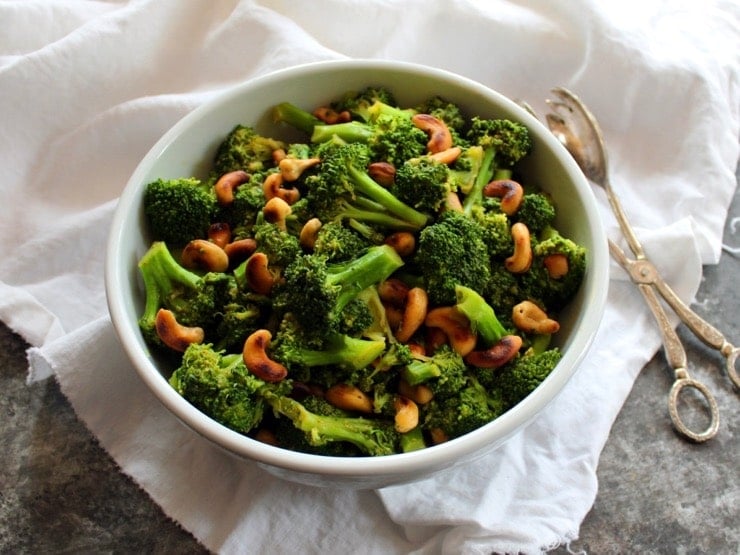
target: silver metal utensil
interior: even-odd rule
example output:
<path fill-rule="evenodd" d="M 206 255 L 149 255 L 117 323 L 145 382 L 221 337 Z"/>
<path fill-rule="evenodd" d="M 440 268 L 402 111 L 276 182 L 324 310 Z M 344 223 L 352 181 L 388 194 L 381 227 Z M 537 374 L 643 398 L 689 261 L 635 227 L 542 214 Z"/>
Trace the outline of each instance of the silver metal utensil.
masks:
<path fill-rule="evenodd" d="M 674 426 L 681 435 L 694 442 L 704 442 L 715 436 L 719 428 L 719 413 L 716 401 L 707 386 L 688 375 L 686 353 L 678 336 L 670 323 L 658 295 L 659 294 L 693 333 L 707 345 L 720 351 L 726 358 L 726 372 L 735 387 L 740 389 L 740 379 L 737 372 L 736 364 L 740 351 L 726 340 L 722 333 L 689 308 L 663 279 L 655 266 L 649 261 L 639 240 L 610 184 L 605 143 L 596 119 L 576 95 L 564 88 L 557 88 L 552 91 L 558 100 L 546 100 L 552 111 L 546 115 L 546 122 L 551 131 L 570 153 L 590 181 L 603 188 L 620 227 L 635 258 L 629 258 L 620 247 L 610 240 L 609 247 L 611 255 L 628 273 L 643 295 L 659 325 L 668 362 L 674 370 L 675 379 L 669 394 L 669 413 Z M 678 410 L 679 395 L 684 388 L 695 389 L 705 399 L 709 410 L 710 422 L 704 431 L 694 432 L 683 421 Z"/>

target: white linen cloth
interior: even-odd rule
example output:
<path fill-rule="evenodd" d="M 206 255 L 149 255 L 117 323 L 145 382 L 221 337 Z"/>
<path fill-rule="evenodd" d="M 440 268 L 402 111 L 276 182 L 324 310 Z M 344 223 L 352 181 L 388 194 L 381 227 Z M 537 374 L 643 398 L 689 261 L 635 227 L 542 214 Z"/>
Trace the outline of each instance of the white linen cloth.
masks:
<path fill-rule="evenodd" d="M 417 483 L 374 491 L 336 491 L 299 486 L 276 479 L 253 464 L 234 461 L 179 424 L 146 390 L 120 349 L 107 314 L 102 272 L 107 228 L 119 193 L 141 157 L 172 124 L 198 105 L 243 80 L 297 63 L 344 57 L 386 58 L 424 63 L 463 74 L 541 110 L 552 86 L 565 86 L 581 96 L 600 119 L 610 151 L 612 180 L 651 257 L 684 300 L 692 300 L 701 279 L 701 265 L 717 263 L 727 208 L 734 190 L 740 127 L 740 8 L 735 0 L 692 1 L 409 0 L 332 0 L 317 2 L 227 0 L 49 1 L 0 1 L 0 237 L 5 245 L 0 270 L 0 318 L 31 344 L 29 381 L 54 375 L 78 415 L 114 459 L 166 512 L 214 552 L 237 553 L 535 553 L 573 540 L 597 493 L 596 466 L 611 426 L 640 369 L 660 347 L 659 334 L 640 295 L 621 269 L 613 265 L 607 312 L 589 357 L 561 395 L 531 424 L 494 453 L 464 467 Z M 595 190 L 610 237 L 619 237 L 601 190 Z"/>

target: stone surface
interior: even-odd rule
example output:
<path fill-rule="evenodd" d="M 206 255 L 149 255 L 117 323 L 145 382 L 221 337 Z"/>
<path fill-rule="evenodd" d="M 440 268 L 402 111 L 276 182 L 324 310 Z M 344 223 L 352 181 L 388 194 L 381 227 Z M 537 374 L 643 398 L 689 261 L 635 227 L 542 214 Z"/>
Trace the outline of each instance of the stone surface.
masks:
<path fill-rule="evenodd" d="M 721 356 L 697 341 L 685 327 L 678 327 L 688 351 L 693 376 L 706 383 L 716 395 L 723 420 L 718 437 L 704 445 L 689 444 L 676 436 L 668 420 L 666 398 L 673 377 L 661 352 L 642 371 L 617 420 L 602 455 L 598 471 L 600 490 L 594 506 L 581 527 L 579 540 L 555 553 L 585 552 L 602 554 L 619 553 L 739 553 L 740 531 L 736 523 L 740 504 L 740 474 L 738 470 L 740 397 L 720 370 Z M 29 386 L 25 384 L 26 364 L 24 342 L 0 324 L 0 416 L 0 553 L 98 553 L 102 552 L 191 553 L 207 552 L 186 532 L 168 519 L 140 488 L 122 474 L 75 415 L 53 379 Z M 740 345 L 738 279 L 740 275 L 740 258 L 725 253 L 718 266 L 708 267 L 694 308 L 722 330 L 730 341 Z M 740 191 L 736 191 L 725 234 L 725 242 L 740 247 L 740 233 L 731 229 L 733 218 L 740 218 Z"/>

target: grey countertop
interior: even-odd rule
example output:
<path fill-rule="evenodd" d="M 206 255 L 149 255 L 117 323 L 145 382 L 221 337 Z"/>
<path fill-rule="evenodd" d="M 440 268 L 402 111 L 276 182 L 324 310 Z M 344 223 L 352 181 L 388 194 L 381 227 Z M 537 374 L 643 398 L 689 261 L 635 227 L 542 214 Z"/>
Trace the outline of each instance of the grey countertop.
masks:
<path fill-rule="evenodd" d="M 708 384 L 716 396 L 723 419 L 718 437 L 703 445 L 690 444 L 676 437 L 668 420 L 666 398 L 673 377 L 661 351 L 642 371 L 615 424 L 602 455 L 598 469 L 599 491 L 596 502 L 580 528 L 580 540 L 555 552 L 564 554 L 584 550 L 590 553 L 740 553 L 740 531 L 737 520 L 740 503 L 740 473 L 738 469 L 740 397 L 719 369 L 723 361 L 719 354 L 700 343 L 681 325 L 678 332 L 687 346 L 693 375 Z M 53 379 L 26 386 L 26 343 L 0 323 L 0 410 L 3 418 L 0 433 L 0 553 L 194 553 L 205 552 L 190 535 L 166 517 L 141 489 L 122 473 L 77 417 Z M 707 267 L 694 308 L 722 330 L 730 341 L 740 345 L 739 294 L 740 259 L 724 252 L 719 265 Z M 740 246 L 740 231 L 733 233 L 731 221 L 740 217 L 740 188 L 735 193 L 725 232 L 725 242 Z"/>

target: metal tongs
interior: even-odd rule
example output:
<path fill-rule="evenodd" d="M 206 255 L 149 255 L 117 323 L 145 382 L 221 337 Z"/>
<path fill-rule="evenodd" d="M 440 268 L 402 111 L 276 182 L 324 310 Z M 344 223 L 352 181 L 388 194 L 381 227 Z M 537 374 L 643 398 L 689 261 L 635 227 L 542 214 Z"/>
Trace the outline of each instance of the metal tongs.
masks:
<path fill-rule="evenodd" d="M 604 189 L 622 232 L 635 257 L 630 259 L 617 244 L 609 239 L 609 249 L 612 256 L 627 272 L 644 297 L 659 325 L 667 359 L 674 371 L 675 380 L 670 390 L 668 402 L 670 417 L 676 430 L 685 438 L 695 442 L 704 442 L 715 436 L 719 428 L 719 413 L 716 400 L 708 388 L 702 383 L 691 377 L 687 369 L 687 355 L 676 332 L 671 325 L 658 295 L 659 294 L 694 334 L 707 345 L 718 350 L 726 359 L 726 371 L 735 388 L 740 388 L 740 378 L 735 367 L 740 351 L 726 340 L 722 333 L 707 322 L 687 306 L 664 280 L 657 269 L 649 260 L 609 182 L 605 143 L 596 119 L 577 96 L 562 87 L 552 90 L 558 100 L 546 100 L 553 112 L 546 114 L 547 124 L 551 131 L 570 153 L 589 180 Z M 697 390 L 707 402 L 710 419 L 709 425 L 703 432 L 693 432 L 683 421 L 678 410 L 679 393 L 686 388 Z"/>

